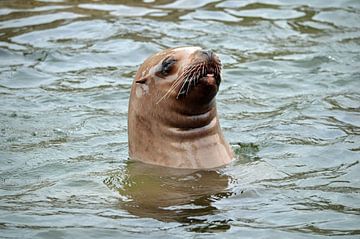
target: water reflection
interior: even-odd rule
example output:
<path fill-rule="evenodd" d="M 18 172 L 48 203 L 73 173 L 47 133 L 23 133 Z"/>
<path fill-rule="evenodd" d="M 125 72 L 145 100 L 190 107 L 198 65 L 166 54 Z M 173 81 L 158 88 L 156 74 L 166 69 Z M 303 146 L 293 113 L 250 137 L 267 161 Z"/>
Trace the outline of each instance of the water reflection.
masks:
<path fill-rule="evenodd" d="M 222 231 L 227 231 L 230 227 L 227 219 L 216 219 L 212 220 L 212 215 L 216 215 L 219 210 L 214 204 L 217 200 L 228 197 L 233 193 L 228 188 L 231 177 L 223 173 L 219 170 L 211 170 L 203 171 L 171 169 L 167 168 L 143 164 L 144 163 L 130 161 L 123 169 L 107 177 L 104 182 L 110 188 L 117 191 L 121 195 L 122 199 L 119 206 L 135 216 L 150 218 L 165 222 L 178 222 L 189 227 L 191 231 L 201 232 Z"/>

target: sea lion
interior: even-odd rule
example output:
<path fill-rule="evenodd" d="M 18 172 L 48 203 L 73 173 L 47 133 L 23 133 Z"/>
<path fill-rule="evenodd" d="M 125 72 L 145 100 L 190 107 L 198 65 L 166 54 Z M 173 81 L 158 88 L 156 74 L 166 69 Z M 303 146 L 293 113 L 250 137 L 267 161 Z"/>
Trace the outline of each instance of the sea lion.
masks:
<path fill-rule="evenodd" d="M 217 55 L 210 51 L 206 51 L 199 47 L 183 47 L 168 49 L 151 56 L 140 66 L 132 83 L 128 115 L 128 132 L 129 158 L 151 164 L 175 168 L 206 169 L 220 167 L 232 161 L 233 153 L 229 145 L 224 138 L 219 122 L 216 106 L 215 97 L 218 91 L 221 80 L 221 63 Z"/>

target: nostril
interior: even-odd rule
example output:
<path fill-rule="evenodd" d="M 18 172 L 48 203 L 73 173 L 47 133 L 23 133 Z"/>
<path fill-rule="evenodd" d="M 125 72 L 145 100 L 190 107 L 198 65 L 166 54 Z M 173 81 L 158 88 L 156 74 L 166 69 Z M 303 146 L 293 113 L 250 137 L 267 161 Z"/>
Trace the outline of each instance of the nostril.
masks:
<path fill-rule="evenodd" d="M 203 53 L 206 57 L 211 58 L 213 57 L 213 52 L 210 50 L 202 50 L 201 53 L 202 51 L 202 55 Z"/>
<path fill-rule="evenodd" d="M 208 51 L 202 50 L 201 53 L 207 56 L 208 55 Z"/>

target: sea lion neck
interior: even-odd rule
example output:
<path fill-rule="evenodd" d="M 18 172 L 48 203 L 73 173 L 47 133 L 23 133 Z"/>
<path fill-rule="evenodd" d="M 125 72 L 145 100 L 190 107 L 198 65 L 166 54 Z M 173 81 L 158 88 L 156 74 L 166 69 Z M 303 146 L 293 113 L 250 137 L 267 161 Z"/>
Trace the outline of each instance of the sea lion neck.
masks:
<path fill-rule="evenodd" d="M 216 108 L 216 105 L 215 98 L 209 101 L 202 102 L 202 99 L 198 99 L 194 98 L 196 99 L 182 99 L 180 100 L 174 99 L 178 102 L 174 103 L 173 110 L 177 113 L 182 115 L 186 115 L 193 116 L 200 115 L 210 111 L 215 108 Z"/>
<path fill-rule="evenodd" d="M 205 127 L 210 124 L 210 123 L 217 115 L 215 99 L 211 101 L 206 104 L 201 104 L 186 102 L 179 100 L 173 99 L 177 102 L 169 102 L 170 105 L 165 105 L 167 112 L 166 114 L 161 114 L 160 116 L 163 122 L 168 125 L 172 128 L 183 129 L 192 129 Z M 165 108 L 162 112 L 166 112 Z"/>

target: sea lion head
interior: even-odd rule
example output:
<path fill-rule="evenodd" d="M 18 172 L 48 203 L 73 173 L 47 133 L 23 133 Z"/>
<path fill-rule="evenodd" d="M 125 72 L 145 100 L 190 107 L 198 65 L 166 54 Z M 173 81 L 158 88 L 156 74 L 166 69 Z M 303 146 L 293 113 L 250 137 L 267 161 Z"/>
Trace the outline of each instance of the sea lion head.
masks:
<path fill-rule="evenodd" d="M 178 48 L 168 49 L 160 52 L 148 58 L 140 67 L 136 75 L 134 82 L 136 90 L 136 98 L 145 100 L 150 103 L 158 105 L 167 104 L 166 108 L 170 105 L 183 106 L 188 109 L 201 108 L 212 102 L 215 96 L 218 91 L 221 80 L 221 62 L 217 55 L 211 51 L 203 49 L 199 47 L 182 47 Z"/>

